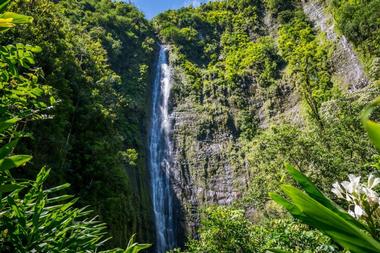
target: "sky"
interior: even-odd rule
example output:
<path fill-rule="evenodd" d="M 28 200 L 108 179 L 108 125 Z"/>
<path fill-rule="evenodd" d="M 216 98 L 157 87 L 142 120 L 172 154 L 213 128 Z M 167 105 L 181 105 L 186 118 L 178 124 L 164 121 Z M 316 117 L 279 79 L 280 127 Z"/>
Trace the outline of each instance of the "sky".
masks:
<path fill-rule="evenodd" d="M 148 19 L 152 18 L 161 12 L 170 9 L 177 9 L 182 7 L 191 5 L 196 6 L 200 5 L 201 2 L 205 2 L 208 0 L 127 0 L 124 2 L 131 2 L 136 5 L 139 9 L 143 11 Z"/>

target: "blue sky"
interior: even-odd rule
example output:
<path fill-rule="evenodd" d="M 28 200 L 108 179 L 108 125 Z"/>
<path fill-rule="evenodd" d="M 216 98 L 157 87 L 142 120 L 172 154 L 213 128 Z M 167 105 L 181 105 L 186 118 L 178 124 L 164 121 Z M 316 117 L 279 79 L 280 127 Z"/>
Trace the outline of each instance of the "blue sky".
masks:
<path fill-rule="evenodd" d="M 158 14 L 163 11 L 170 9 L 177 9 L 192 4 L 196 6 L 200 4 L 202 2 L 206 2 L 206 0 L 131 0 L 129 1 L 136 5 L 139 9 L 143 11 L 148 19 L 150 19 Z"/>

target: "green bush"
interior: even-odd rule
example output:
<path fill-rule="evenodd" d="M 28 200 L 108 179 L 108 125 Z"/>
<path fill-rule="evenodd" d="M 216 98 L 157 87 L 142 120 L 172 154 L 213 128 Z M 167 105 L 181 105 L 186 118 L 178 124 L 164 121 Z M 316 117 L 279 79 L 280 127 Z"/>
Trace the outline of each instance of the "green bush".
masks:
<path fill-rule="evenodd" d="M 274 219 L 270 220 L 264 219 L 260 223 L 256 224 L 250 221 L 245 215 L 245 211 L 229 207 L 222 207 L 208 207 L 203 211 L 201 221 L 201 226 L 198 232 L 199 239 L 191 239 L 188 243 L 185 252 L 192 253 L 215 253 L 219 252 L 223 253 L 242 252 L 246 253 L 255 252 L 260 253 L 272 248 L 279 248 L 297 253 L 306 252 L 315 252 L 322 253 L 339 252 L 336 246 L 332 245 L 331 240 L 316 230 L 312 230 L 307 226 L 296 222 L 290 219 Z"/>

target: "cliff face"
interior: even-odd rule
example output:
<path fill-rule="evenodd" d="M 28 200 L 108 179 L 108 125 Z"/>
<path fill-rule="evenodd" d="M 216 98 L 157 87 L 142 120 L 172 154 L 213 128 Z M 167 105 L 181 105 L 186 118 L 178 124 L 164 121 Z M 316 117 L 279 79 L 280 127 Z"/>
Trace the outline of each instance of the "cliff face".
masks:
<path fill-rule="evenodd" d="M 173 75 L 173 90 L 171 96 L 171 116 L 173 127 L 171 135 L 175 160 L 171 172 L 173 187 L 184 214 L 182 224 L 190 233 L 196 234 L 195 230 L 199 223 L 199 208 L 212 204 L 229 205 L 244 198 L 252 189 L 252 179 L 256 179 L 253 187 L 260 187 L 264 189 L 258 202 L 265 204 L 267 197 L 266 189 L 276 188 L 276 183 L 268 186 L 269 178 L 276 174 L 274 182 L 279 181 L 281 177 L 274 172 L 263 173 L 250 159 L 260 147 L 266 153 L 266 146 L 258 140 L 274 126 L 278 127 L 287 123 L 301 132 L 316 126 L 323 127 L 324 113 L 338 110 L 330 106 L 338 101 L 334 95 L 327 95 L 322 99 L 314 94 L 321 92 L 328 94 L 338 89 L 340 94 L 351 94 L 347 101 L 359 101 L 362 97 L 371 98 L 366 88 L 370 83 L 352 47 L 345 37 L 337 34 L 334 28 L 332 16 L 320 4 L 310 1 L 300 3 L 291 1 L 282 9 L 283 13 L 264 4 L 260 1 L 232 1 L 229 6 L 225 3 L 210 3 L 197 9 L 186 9 L 161 15 L 156 20 L 162 39 L 171 46 L 170 58 Z M 312 46 L 316 48 L 317 55 L 324 55 L 322 59 L 307 58 L 304 73 L 296 67 L 303 59 L 293 59 L 297 51 Z M 286 29 L 294 29 L 311 33 L 305 44 L 295 46 L 287 53 L 289 43 L 298 43 L 290 40 Z M 308 71 L 308 59 L 315 62 L 315 70 L 317 74 Z M 315 83 L 326 81 L 326 87 L 320 88 L 313 84 L 313 78 L 321 78 Z M 244 45 L 234 41 L 236 37 L 247 39 Z M 303 88 L 302 83 L 308 83 L 313 91 Z M 236 75 L 229 76 L 229 68 L 234 68 Z M 312 172 L 315 168 L 312 160 L 308 165 Z M 197 57 L 203 52 L 207 54 L 206 59 Z M 275 163 L 277 154 L 268 157 Z M 265 47 L 272 42 L 275 46 L 271 47 L 266 51 Z M 188 20 L 181 22 L 181 17 L 188 15 Z M 246 65 L 239 69 L 239 61 Z M 268 167 L 272 166 L 272 161 L 267 161 Z M 308 48 L 302 55 L 313 49 Z M 279 151 L 285 153 L 291 149 Z M 250 53 L 253 57 L 246 59 Z M 251 8 L 251 12 L 247 12 L 247 8 Z M 192 48 L 186 45 L 190 43 Z"/>
<path fill-rule="evenodd" d="M 335 73 L 335 77 L 339 79 L 342 85 L 347 84 L 350 91 L 355 91 L 368 85 L 368 79 L 364 71 L 363 67 L 354 51 L 352 46 L 344 35 L 337 35 L 332 15 L 326 11 L 324 6 L 320 3 L 312 1 L 303 1 L 302 4 L 303 10 L 313 24 L 315 29 L 325 34 L 326 38 L 334 44 L 335 48 L 332 57 L 333 67 L 332 71 Z"/>
<path fill-rule="evenodd" d="M 234 199 L 241 197 L 242 192 L 246 189 L 248 181 L 248 172 L 245 168 L 244 158 L 240 155 L 239 150 L 240 146 L 236 127 L 233 116 L 233 112 L 234 108 L 228 108 L 215 101 L 212 108 L 204 108 L 201 106 L 194 106 L 194 102 L 189 99 L 184 99 L 173 105 L 172 117 L 174 122 L 172 135 L 173 141 L 175 163 L 172 168 L 174 188 L 179 199 L 182 204 L 186 214 L 184 224 L 189 225 L 192 229 L 196 227 L 198 223 L 198 208 L 205 205 L 210 204 L 228 205 L 232 203 Z M 178 79 L 175 86 L 185 85 Z"/>

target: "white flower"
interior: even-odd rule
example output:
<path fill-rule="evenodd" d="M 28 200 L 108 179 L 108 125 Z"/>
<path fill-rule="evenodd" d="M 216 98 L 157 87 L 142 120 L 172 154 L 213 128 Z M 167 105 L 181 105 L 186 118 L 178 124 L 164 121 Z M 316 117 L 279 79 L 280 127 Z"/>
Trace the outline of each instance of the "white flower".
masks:
<path fill-rule="evenodd" d="M 355 218 L 359 219 L 363 216 L 373 215 L 374 211 L 379 210 L 380 200 L 379 194 L 375 191 L 373 189 L 380 184 L 380 179 L 371 174 L 368 176 L 368 180 L 367 184 L 361 184 L 360 181 L 361 177 L 350 174 L 349 176 L 349 181 L 344 181 L 340 183 L 336 182 L 332 185 L 333 187 L 331 191 L 339 198 L 346 199 L 350 206 L 348 213 Z"/>
<path fill-rule="evenodd" d="M 379 198 L 377 193 L 371 189 L 369 188 L 363 187 L 362 190 L 365 195 L 366 195 L 367 199 L 371 201 L 372 202 L 376 203 L 379 202 Z"/>
<path fill-rule="evenodd" d="M 343 195 L 344 191 L 339 183 L 340 182 L 335 182 L 333 185 L 333 187 L 331 191 L 339 198 L 343 198 L 345 197 Z"/>
<path fill-rule="evenodd" d="M 345 199 L 349 202 L 354 202 L 354 197 L 348 193 L 346 193 L 346 195 Z"/>
<path fill-rule="evenodd" d="M 350 181 L 348 185 L 347 186 L 346 190 L 350 193 L 359 193 L 360 185 L 360 176 L 356 176 L 352 174 L 348 175 Z"/>
<path fill-rule="evenodd" d="M 359 218 L 364 215 L 365 215 L 365 213 L 363 209 L 358 205 L 355 205 L 354 210 L 355 215 L 358 219 Z"/>
<path fill-rule="evenodd" d="M 372 189 L 377 186 L 380 182 L 380 178 L 374 178 L 376 177 L 372 174 L 370 174 L 368 178 L 368 186 L 371 190 Z"/>
<path fill-rule="evenodd" d="M 348 191 L 348 189 L 350 186 L 350 182 L 346 181 L 342 181 L 344 182 L 341 182 L 342 187 L 347 191 Z"/>
<path fill-rule="evenodd" d="M 348 210 L 348 212 L 352 217 L 356 218 L 356 216 L 354 212 L 350 210 Z"/>
<path fill-rule="evenodd" d="M 362 216 L 366 214 L 365 213 L 363 209 L 358 205 L 355 205 L 354 208 L 353 212 L 352 210 L 348 210 L 348 213 L 353 217 L 357 219 L 358 219 Z"/>

